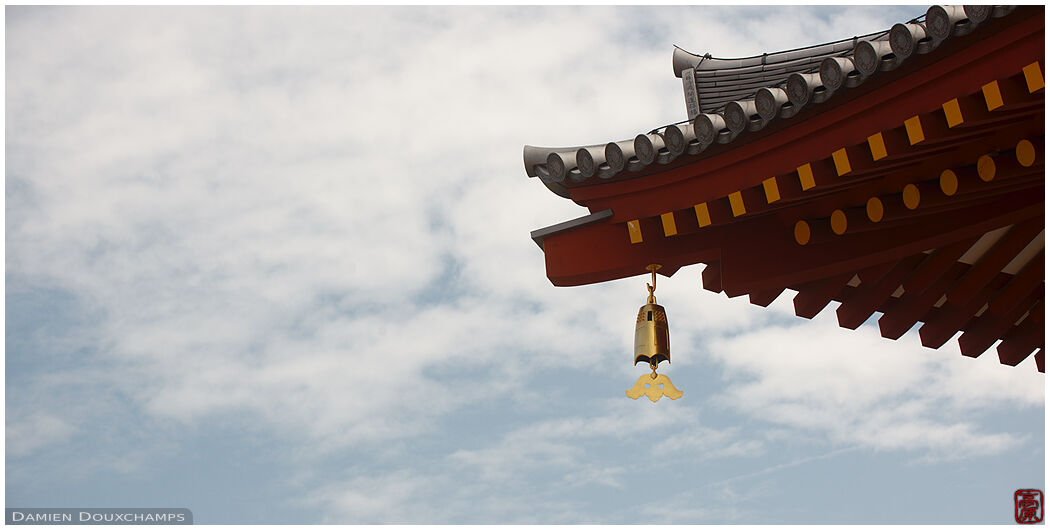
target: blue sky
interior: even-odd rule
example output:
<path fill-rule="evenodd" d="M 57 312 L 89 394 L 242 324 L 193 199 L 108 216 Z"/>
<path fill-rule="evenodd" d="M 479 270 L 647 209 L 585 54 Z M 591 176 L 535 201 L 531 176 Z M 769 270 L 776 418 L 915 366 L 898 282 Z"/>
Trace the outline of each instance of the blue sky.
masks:
<path fill-rule="evenodd" d="M 728 58 L 797 47 L 880 30 L 923 13 L 926 6 L 879 8 L 840 7 L 216 8 L 6 7 L 6 504 L 10 507 L 187 507 L 199 523 L 1012 523 L 1012 491 L 1044 487 L 1044 379 L 1030 358 L 1016 368 L 1001 367 L 992 352 L 974 360 L 960 356 L 954 340 L 938 351 L 923 349 L 914 330 L 897 341 L 880 339 L 874 319 L 855 331 L 839 329 L 831 307 L 810 322 L 793 316 L 789 293 L 765 309 L 699 289 L 702 264 L 660 279 L 657 295 L 669 314 L 675 363 L 664 370 L 685 394 L 679 401 L 632 401 L 622 394 L 644 370 L 631 365 L 634 316 L 646 296 L 644 276 L 571 289 L 551 287 L 529 231 L 587 213 L 524 175 L 522 145 L 579 145 L 619 140 L 686 117 L 680 82 L 671 72 L 672 45 Z"/>

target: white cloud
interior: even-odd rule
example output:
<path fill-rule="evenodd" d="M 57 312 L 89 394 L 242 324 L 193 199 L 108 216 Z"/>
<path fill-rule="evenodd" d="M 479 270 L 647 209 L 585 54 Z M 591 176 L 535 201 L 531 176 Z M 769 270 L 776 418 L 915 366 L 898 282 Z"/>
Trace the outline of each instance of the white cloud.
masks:
<path fill-rule="evenodd" d="M 27 454 L 47 446 L 69 440 L 75 431 L 74 427 L 64 420 L 55 416 L 35 414 L 31 416 L 16 418 L 8 417 L 6 428 L 6 446 L 8 454 L 15 457 Z"/>
<path fill-rule="evenodd" d="M 581 445 L 582 441 L 592 439 L 621 439 L 633 437 L 646 432 L 663 432 L 684 423 L 696 423 L 689 410 L 681 408 L 671 409 L 667 408 L 633 407 L 629 405 L 617 404 L 610 413 L 591 419 L 577 417 L 538 422 L 510 432 L 497 444 L 479 450 L 461 450 L 449 455 L 451 459 L 479 470 L 483 479 L 493 481 L 504 481 L 523 474 L 531 468 L 574 469 L 581 465 L 585 466 L 582 475 L 576 475 L 577 480 L 586 475 L 607 477 L 623 472 L 618 468 L 603 470 L 596 474 L 593 469 L 586 468 L 586 455 Z"/>
<path fill-rule="evenodd" d="M 1044 399 L 1042 375 L 1029 366 L 1009 367 L 999 365 L 993 351 L 975 360 L 961 358 L 953 342 L 935 351 L 922 348 L 913 332 L 896 341 L 883 340 L 871 325 L 851 331 L 838 328 L 832 306 L 811 322 L 796 322 L 714 340 L 711 356 L 726 367 L 729 385 L 719 401 L 728 406 L 774 423 L 817 432 L 836 444 L 855 445 L 882 450 L 918 450 L 931 459 L 957 458 L 998 453 L 1026 441 L 1022 435 L 990 432 L 975 422 L 975 413 L 988 412 L 1003 407 L 1019 409 L 1042 406 Z M 776 303 L 790 304 L 790 296 Z"/>
<path fill-rule="evenodd" d="M 544 522 L 607 523 L 651 517 L 608 501 L 650 491 L 653 484 L 682 479 L 682 464 L 729 458 L 751 459 L 758 455 L 759 443 L 743 438 L 739 429 L 720 430 L 698 424 L 696 409 L 684 406 L 660 407 L 622 400 L 607 400 L 592 408 L 597 414 L 586 416 L 563 416 L 557 419 L 539 420 L 514 429 L 495 440 L 477 439 L 470 442 L 479 447 L 455 449 L 442 457 L 429 459 L 426 466 L 408 467 L 398 460 L 381 473 L 372 473 L 355 466 L 346 469 L 354 478 L 320 487 L 303 498 L 303 504 L 323 507 L 333 518 L 381 522 L 458 521 L 469 523 L 496 522 L 520 524 Z M 673 515 L 676 521 L 704 521 L 724 517 L 725 511 L 716 509 L 708 513 L 690 509 Z M 602 453 L 631 454 L 630 458 L 609 459 Z M 588 506 L 603 502 L 612 505 L 597 512 Z M 361 505 L 374 496 L 380 500 L 366 507 Z"/>
<path fill-rule="evenodd" d="M 416 523 L 425 522 L 426 518 L 420 518 L 419 509 L 410 509 L 412 499 L 426 493 L 427 489 L 432 486 L 432 479 L 421 477 L 403 470 L 398 470 L 387 473 L 359 476 L 326 488 L 315 495 L 310 503 L 320 503 L 337 507 L 336 515 L 324 523 L 338 523 L 344 520 L 375 522 L 385 522 Z"/>
<path fill-rule="evenodd" d="M 700 425 L 696 426 L 668 436 L 656 444 L 658 454 L 665 455 L 679 453 L 690 454 L 695 461 L 699 461 L 732 457 L 755 457 L 763 454 L 765 448 L 763 442 L 757 439 L 742 439 L 739 427 L 721 430 Z"/>
<path fill-rule="evenodd" d="M 730 484 L 737 481 L 751 480 L 757 477 L 777 472 L 786 469 L 802 465 L 819 460 L 823 460 L 835 457 L 841 454 L 856 451 L 858 447 L 845 447 L 847 448 L 837 449 L 824 454 L 799 458 L 786 462 L 774 465 L 757 471 L 735 476 L 713 483 L 713 486 L 724 488 L 728 491 L 732 491 Z"/>

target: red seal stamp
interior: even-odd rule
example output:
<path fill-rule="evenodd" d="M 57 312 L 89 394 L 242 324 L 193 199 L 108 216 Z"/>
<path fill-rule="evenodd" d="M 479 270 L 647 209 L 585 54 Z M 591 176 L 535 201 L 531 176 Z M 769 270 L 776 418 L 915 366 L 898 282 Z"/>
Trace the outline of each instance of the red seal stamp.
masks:
<path fill-rule="evenodd" d="M 1014 497 L 1015 505 L 1015 521 L 1020 524 L 1036 524 L 1043 521 L 1043 494 L 1041 490 L 1035 489 L 1024 489 L 1015 491 Z"/>

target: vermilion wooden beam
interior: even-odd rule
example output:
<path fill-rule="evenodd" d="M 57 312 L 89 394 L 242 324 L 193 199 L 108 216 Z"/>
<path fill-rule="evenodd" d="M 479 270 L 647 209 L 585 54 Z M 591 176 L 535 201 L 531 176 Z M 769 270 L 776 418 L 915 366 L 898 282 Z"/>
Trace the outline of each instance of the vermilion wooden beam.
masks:
<path fill-rule="evenodd" d="M 804 201 L 811 206 L 801 214 L 803 218 L 827 216 L 829 209 L 851 205 L 860 206 L 872 195 L 899 194 L 903 185 L 935 177 L 946 168 L 975 163 L 975 154 L 1013 146 L 1016 141 L 1032 133 L 1032 128 L 1041 130 L 1041 118 L 1031 117 L 1028 121 L 1004 126 L 990 125 L 978 131 L 965 131 L 953 132 L 951 137 L 940 143 L 911 146 L 907 153 L 893 159 L 883 158 L 867 169 L 854 169 L 848 174 L 832 179 L 831 183 L 794 194 L 782 193 L 782 200 L 767 208 L 774 209 L 797 204 Z M 781 175 L 777 177 L 778 182 L 797 182 L 794 172 L 789 175 Z M 831 196 L 837 199 L 836 204 L 828 205 Z M 832 167 L 830 160 L 821 161 L 828 167 Z M 990 189 L 985 185 L 981 189 L 986 192 Z"/>
<path fill-rule="evenodd" d="M 887 311 L 879 320 L 880 333 L 883 337 L 896 340 L 909 330 L 919 321 L 930 317 L 931 309 L 942 297 L 948 288 L 956 282 L 971 266 L 958 262 L 953 262 L 951 267 L 936 278 L 917 295 L 915 290 L 911 293 L 906 290 L 898 307 L 891 311 Z"/>
<path fill-rule="evenodd" d="M 869 284 L 877 281 L 884 277 L 888 273 L 900 262 L 898 261 L 892 261 L 890 262 L 882 263 L 861 269 L 856 274 L 863 284 Z"/>
<path fill-rule="evenodd" d="M 775 176 L 780 197 L 779 205 L 784 205 L 799 200 L 803 200 L 809 197 L 805 189 L 804 191 L 794 171 L 786 174 L 780 174 Z"/>
<path fill-rule="evenodd" d="M 745 208 L 745 215 L 752 215 L 770 210 L 770 206 L 763 191 L 762 186 L 752 186 L 740 190 L 741 197 L 740 198 Z"/>
<path fill-rule="evenodd" d="M 842 177 L 847 177 L 850 175 L 860 174 L 872 169 L 876 165 L 871 152 L 867 143 L 863 143 L 855 145 L 844 146 L 841 151 L 833 154 L 833 161 L 836 161 L 836 169 L 841 170 L 839 162 L 845 160 L 848 164 L 849 172 L 842 175 Z"/>
<path fill-rule="evenodd" d="M 924 346 L 935 349 L 940 347 L 965 326 L 984 305 L 989 300 L 1004 286 L 1013 278 L 1007 274 L 999 274 L 981 288 L 979 292 L 963 304 L 954 304 L 950 301 L 945 303 L 936 317 L 928 319 L 919 329 L 920 340 Z"/>
<path fill-rule="evenodd" d="M 929 113 L 921 114 L 917 115 L 921 122 L 924 139 L 921 143 L 930 144 L 936 144 L 948 138 L 951 138 L 956 132 L 948 128 L 943 112 L 934 111 Z"/>
<path fill-rule="evenodd" d="M 750 293 L 749 298 L 751 304 L 757 305 L 763 307 L 767 307 L 785 290 L 782 288 L 780 289 L 772 289 L 767 291 L 755 293 Z"/>
<path fill-rule="evenodd" d="M 854 273 L 847 273 L 806 283 L 796 288 L 797 293 L 793 300 L 796 316 L 811 319 L 827 306 L 839 292 L 845 288 L 847 283 L 852 277 Z"/>
<path fill-rule="evenodd" d="M 1024 221 L 1016 225 L 997 241 L 995 245 L 984 254 L 974 266 L 947 295 L 950 302 L 957 305 L 963 305 L 973 297 L 990 279 L 996 275 L 1023 249 L 1042 231 L 1044 223 L 1042 218 L 1037 218 Z"/>
<path fill-rule="evenodd" d="M 957 263 L 959 258 L 976 243 L 979 237 L 969 237 L 936 250 L 916 271 L 912 276 L 906 279 L 903 285 L 906 295 L 919 295 L 931 286 L 935 280 L 941 277 Z M 931 303 L 935 303 L 942 292 Z"/>
<path fill-rule="evenodd" d="M 901 283 L 926 257 L 922 254 L 917 254 L 906 258 L 897 263 L 880 279 L 876 282 L 862 283 L 852 297 L 843 302 L 837 310 L 838 321 L 840 326 L 849 329 L 855 329 L 865 322 L 876 310 L 883 303 L 897 290 Z"/>
<path fill-rule="evenodd" d="M 1029 95 L 1012 99 L 1008 102 L 1004 102 L 1004 106 L 992 111 L 987 110 L 983 92 L 979 91 L 972 94 L 958 98 L 961 104 L 965 121 L 955 128 L 962 130 L 969 129 L 980 129 L 998 122 L 1011 115 L 1022 116 L 1035 111 L 1033 107 L 1042 105 L 1042 100 Z"/>
<path fill-rule="evenodd" d="M 864 203 L 874 194 L 881 194 L 883 190 L 891 189 L 891 195 L 881 197 L 885 210 L 883 219 L 876 224 L 854 218 L 849 225 L 850 232 L 882 229 L 895 222 L 931 212 L 972 205 L 1018 189 L 1042 185 L 1043 170 L 1041 162 L 1009 176 L 1005 170 L 1002 177 L 989 182 L 981 181 L 974 171 L 959 167 L 953 172 L 949 172 L 958 188 L 950 197 L 944 197 L 935 179 L 919 185 L 925 188 L 918 211 L 908 210 L 900 201 L 901 186 L 926 176 L 944 174 L 943 168 L 957 161 L 955 157 L 943 158 L 957 152 L 984 152 L 984 146 L 965 144 L 942 149 L 943 153 L 921 163 L 911 162 L 905 165 L 881 166 L 879 174 L 871 178 L 854 179 L 825 190 L 809 190 L 806 201 L 781 199 L 775 202 L 776 211 L 771 211 L 774 205 L 767 205 L 765 209 L 757 209 L 749 206 L 745 216 L 760 215 L 767 212 L 782 217 L 789 211 L 798 211 L 801 218 L 816 213 L 816 217 L 826 219 L 830 210 L 851 204 Z M 739 222 L 732 214 L 728 199 L 724 198 L 672 213 L 676 222 L 678 235 L 710 230 L 711 225 L 717 226 Z M 648 240 L 653 229 L 656 236 L 665 235 L 660 220 L 647 219 L 641 222 L 643 239 Z M 1013 131 L 998 137 L 1000 147 L 1012 148 L 1018 139 L 1028 133 Z M 697 225 L 698 212 L 702 206 L 705 221 Z M 818 220 L 811 220 L 815 229 L 828 228 Z M 965 161 L 970 164 L 974 162 L 972 153 Z M 825 241 L 835 240 L 830 233 Z M 973 185 L 966 180 L 971 177 L 974 181 Z M 757 187 L 746 191 L 757 192 Z"/>
<path fill-rule="evenodd" d="M 702 283 L 704 289 L 716 293 L 722 292 L 720 268 L 720 264 L 717 260 L 712 262 L 708 263 L 702 273 Z"/>
<path fill-rule="evenodd" d="M 1044 281 L 1044 251 L 1040 251 L 1038 255 L 1029 261 L 1018 273 L 1014 278 L 1002 291 L 998 296 L 989 303 L 988 312 L 995 314 L 1007 314 L 1017 304 L 1034 290 L 1042 291 L 1041 285 Z"/>
<path fill-rule="evenodd" d="M 713 225 L 722 225 L 733 222 L 734 218 L 731 206 L 727 197 L 721 197 L 717 198 L 706 200 L 707 208 Z"/>
<path fill-rule="evenodd" d="M 993 198 L 1020 190 L 1027 190 L 1033 193 L 1041 192 L 1044 185 L 1045 167 L 1041 166 L 1029 168 L 1024 173 L 1016 173 L 1008 179 L 994 181 L 989 183 L 981 182 L 977 188 L 967 188 L 959 191 L 945 200 L 941 200 L 939 206 L 933 207 L 928 206 L 925 202 L 918 207 L 922 213 L 932 213 L 938 211 L 948 210 L 986 202 Z"/>
<path fill-rule="evenodd" d="M 982 123 L 994 118 L 991 113 L 987 108 L 982 94 L 978 92 L 964 96 L 961 96 L 956 99 L 963 121 L 955 127 L 966 128 L 980 127 Z"/>
<path fill-rule="evenodd" d="M 1001 364 L 1016 366 L 1043 343 L 1045 335 L 1044 320 L 1044 303 L 1040 302 L 1033 308 L 1028 317 L 1018 326 L 1014 327 L 1012 331 L 1005 336 L 997 348 Z"/>
<path fill-rule="evenodd" d="M 885 163 L 901 157 L 905 157 L 914 152 L 913 146 L 909 143 L 905 128 L 902 124 L 898 124 L 893 127 L 885 129 L 879 133 L 881 136 L 883 147 L 887 154 L 885 158 L 880 158 L 879 161 Z M 868 140 L 869 148 L 872 143 L 870 136 Z"/>
<path fill-rule="evenodd" d="M 1024 81 L 1023 75 L 1014 75 L 996 79 L 1003 102 L 1003 106 L 990 112 L 1005 112 L 1009 110 L 1012 104 L 1015 104 L 1029 100 L 1031 96 Z"/>
<path fill-rule="evenodd" d="M 691 233 L 666 238 L 657 218 L 641 222 L 644 242 L 631 245 L 624 223 L 597 224 L 553 234 L 543 240 L 547 274 L 554 285 L 564 286 L 596 283 L 638 274 L 650 263 L 661 263 L 668 276 L 683 265 L 721 260 L 722 288 L 734 295 L 798 284 L 846 272 L 854 272 L 875 263 L 896 259 L 927 249 L 939 247 L 1029 218 L 1043 216 L 1042 179 L 1036 179 L 1037 189 L 1018 189 L 954 211 L 916 212 L 916 218 L 865 233 L 836 236 L 834 245 L 799 247 L 792 237 L 791 214 L 759 216 L 720 226 L 709 226 Z"/>
<path fill-rule="evenodd" d="M 544 239 L 545 264 L 548 277 L 553 284 L 559 286 L 583 285 L 647 273 L 645 266 L 654 263 L 662 264 L 659 274 L 670 276 L 682 266 L 700 262 L 718 259 L 717 238 L 713 234 L 698 233 L 693 236 L 691 241 L 698 246 L 682 249 L 679 238 L 664 238 L 660 227 L 654 226 L 648 231 L 643 223 L 643 232 L 648 239 L 646 244 L 631 244 L 624 224 L 596 224 L 574 230 L 553 234 Z"/>
<path fill-rule="evenodd" d="M 728 294 L 735 295 L 809 281 L 867 267 L 874 263 L 898 260 L 921 251 L 946 245 L 1004 226 L 1043 215 L 1042 195 L 1026 191 L 1019 191 L 999 198 L 988 203 L 916 218 L 912 223 L 890 227 L 885 230 L 839 236 L 833 244 L 798 246 L 788 228 L 772 220 L 756 220 L 754 226 L 740 226 L 750 237 L 724 241 L 722 249 L 722 287 Z M 777 256 L 771 261 L 768 256 Z"/>
<path fill-rule="evenodd" d="M 893 313 L 899 310 L 907 304 L 907 300 L 890 296 L 875 310 L 884 315 Z M 847 290 L 840 293 L 841 297 L 836 297 L 835 300 L 840 302 L 848 299 L 851 294 L 849 290 L 854 290 L 857 288 L 848 287 Z M 926 317 L 931 317 L 937 313 L 939 309 L 932 306 L 927 312 Z"/>
<path fill-rule="evenodd" d="M 813 179 L 814 187 L 807 191 L 813 191 L 824 188 L 832 187 L 843 184 L 845 179 L 836 175 L 832 161 L 826 158 L 813 160 L 804 165 L 808 170 L 808 175 Z M 824 156 L 828 156 L 831 153 L 825 153 Z"/>
<path fill-rule="evenodd" d="M 975 317 L 963 330 L 963 334 L 958 338 L 961 354 L 970 357 L 977 357 L 983 353 L 1008 332 L 1014 325 L 1016 321 L 1042 299 L 1041 289 L 1030 291 L 1028 295 L 1004 313 L 994 313 L 989 310 L 979 317 Z"/>

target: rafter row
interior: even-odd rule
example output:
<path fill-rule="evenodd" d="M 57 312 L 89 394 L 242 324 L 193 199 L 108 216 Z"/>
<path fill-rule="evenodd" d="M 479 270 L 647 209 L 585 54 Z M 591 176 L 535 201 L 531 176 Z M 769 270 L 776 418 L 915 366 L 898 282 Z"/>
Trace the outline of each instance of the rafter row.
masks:
<path fill-rule="evenodd" d="M 826 158 L 802 164 L 792 174 L 768 177 L 759 186 L 742 189 L 715 200 L 701 202 L 688 210 L 665 212 L 659 216 L 664 238 L 681 234 L 676 218 L 691 217 L 690 222 L 701 228 L 728 222 L 739 217 L 767 212 L 792 201 L 803 200 L 813 193 L 836 188 L 886 171 L 890 163 L 901 164 L 925 155 L 940 144 L 958 137 L 988 137 L 995 122 L 1010 122 L 1013 114 L 1020 118 L 1042 110 L 1041 99 L 1037 108 L 1032 107 L 1031 95 L 1044 89 L 1042 69 L 1038 61 L 1023 67 L 1021 74 L 985 83 L 980 92 L 947 101 L 936 111 L 917 114 L 897 128 L 874 133 L 862 144 L 843 147 L 834 151 Z M 632 244 L 644 243 L 640 219 L 627 221 L 628 237 Z"/>

